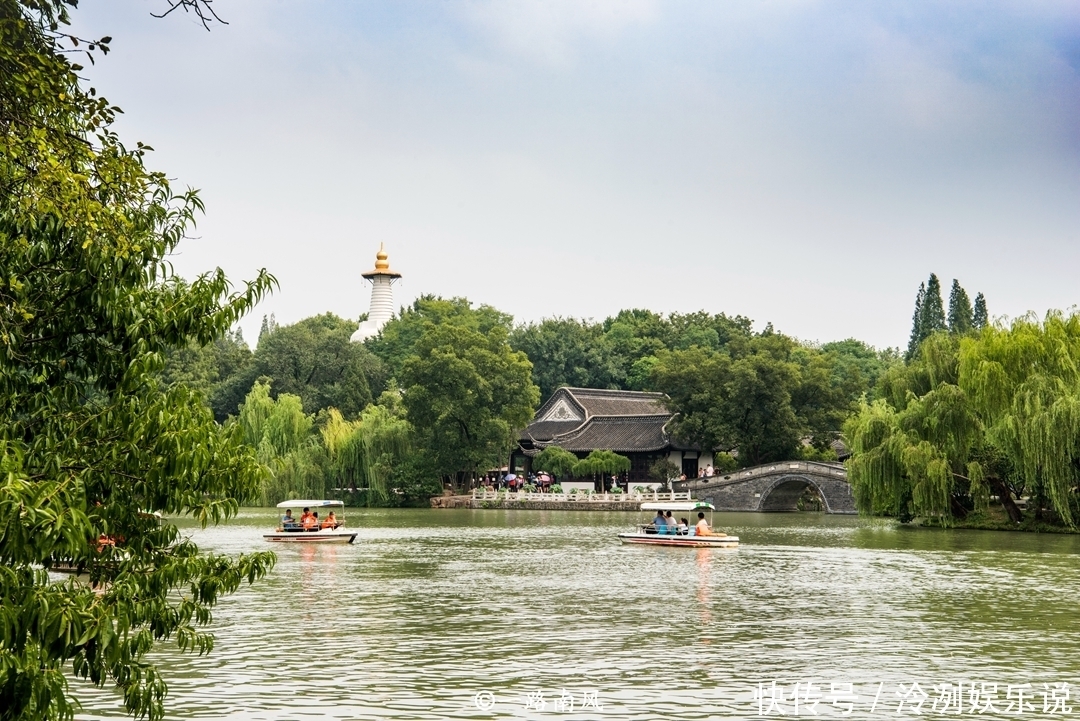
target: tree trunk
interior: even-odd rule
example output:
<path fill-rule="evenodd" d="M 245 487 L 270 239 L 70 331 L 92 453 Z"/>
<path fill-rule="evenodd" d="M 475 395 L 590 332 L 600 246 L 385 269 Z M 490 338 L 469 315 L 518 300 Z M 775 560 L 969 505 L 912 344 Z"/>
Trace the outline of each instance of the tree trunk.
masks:
<path fill-rule="evenodd" d="M 1020 523 L 1022 519 L 1022 513 L 1013 500 L 1009 489 L 1002 479 L 994 477 L 990 477 L 986 479 L 990 486 L 998 496 L 1011 521 L 1015 523 Z"/>

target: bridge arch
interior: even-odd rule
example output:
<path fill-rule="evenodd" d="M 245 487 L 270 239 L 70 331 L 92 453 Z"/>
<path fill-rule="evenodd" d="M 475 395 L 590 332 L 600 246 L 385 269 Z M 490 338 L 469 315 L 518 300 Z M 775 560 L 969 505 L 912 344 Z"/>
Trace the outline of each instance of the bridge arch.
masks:
<path fill-rule="evenodd" d="M 829 506 L 829 502 L 824 491 L 811 475 L 784 475 L 774 480 L 767 486 L 763 488 L 758 499 L 758 511 L 771 512 L 798 511 L 799 500 L 807 488 L 813 488 L 821 500 L 826 512 L 832 512 Z"/>
<path fill-rule="evenodd" d="M 718 510 L 741 511 L 775 511 L 796 510 L 799 497 L 807 487 L 813 487 L 820 497 L 826 513 L 856 514 L 854 497 L 847 479 L 846 469 L 840 464 L 803 461 L 789 461 L 746 468 L 719 476 L 676 482 L 674 490 L 691 492 L 692 497 L 713 503 Z"/>

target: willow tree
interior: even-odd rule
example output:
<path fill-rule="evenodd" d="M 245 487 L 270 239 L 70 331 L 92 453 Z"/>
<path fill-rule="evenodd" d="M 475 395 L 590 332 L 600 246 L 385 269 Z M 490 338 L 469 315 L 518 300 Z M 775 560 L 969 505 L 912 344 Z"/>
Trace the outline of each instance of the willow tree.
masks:
<path fill-rule="evenodd" d="M 259 498 L 262 505 L 272 505 L 289 498 L 323 498 L 326 494 L 326 452 L 312 430 L 314 423 L 313 417 L 304 413 L 301 399 L 296 395 L 281 393 L 276 400 L 270 396 L 270 384 L 261 379 L 254 384 L 239 408 L 237 424 L 242 429 L 245 441 L 255 449 L 258 459 L 270 469 L 264 480 Z"/>
<path fill-rule="evenodd" d="M 558 478 L 574 476 L 574 466 L 580 461 L 576 455 L 558 446 L 550 446 L 545 448 L 533 459 L 532 467 L 537 470 L 550 472 Z"/>
<path fill-rule="evenodd" d="M 266 463 L 285 456 L 300 448 L 311 436 L 313 417 L 304 413 L 301 398 L 291 394 L 280 394 L 276 400 L 270 396 L 270 384 L 261 380 L 256 382 L 239 408 L 238 421 L 247 443 L 258 451 L 261 460 Z"/>
<path fill-rule="evenodd" d="M 629 471 L 631 467 L 631 459 L 609 450 L 593 450 L 583 459 L 574 464 L 572 474 L 576 477 L 594 477 L 598 475 L 613 474 Z"/>
<path fill-rule="evenodd" d="M 864 404 L 844 429 L 853 453 L 848 467 L 856 499 L 861 511 L 936 518 L 946 525 L 969 510 L 985 508 L 992 493 L 996 495 L 1014 523 L 1023 518 L 1012 497 L 1030 495 L 1037 519 L 1050 510 L 1066 525 L 1075 526 L 1080 457 L 1080 316 L 1052 312 L 1041 322 L 1030 316 L 1018 320 L 1008 327 L 985 327 L 978 335 L 956 340 L 940 334 L 925 341 L 918 360 L 896 375 L 891 394 L 873 404 Z"/>
<path fill-rule="evenodd" d="M 382 405 L 369 405 L 355 421 L 346 421 L 338 410 L 330 409 L 328 421 L 321 432 L 330 460 L 332 471 L 338 482 L 351 489 L 368 491 L 366 500 L 369 505 L 387 501 L 390 494 L 390 481 L 395 467 L 411 449 L 412 427 L 404 417 L 392 408 Z"/>
<path fill-rule="evenodd" d="M 1078 480 L 1080 476 L 1080 315 L 1050 312 L 1042 322 L 1031 316 L 1016 320 L 1009 329 L 986 327 L 978 342 L 962 344 L 960 356 L 960 384 L 969 395 L 979 417 L 985 425 L 987 441 L 999 448 L 1023 480 L 1039 515 L 1045 506 L 1054 511 L 1070 526 L 1075 525 Z"/>
<path fill-rule="evenodd" d="M 179 385 L 164 390 L 158 382 L 164 356 L 193 342 L 204 346 L 222 337 L 275 283 L 266 273 L 236 291 L 219 270 L 187 282 L 173 274 L 169 260 L 202 206 L 196 193 L 174 194 L 165 176 L 144 167 L 145 146 L 122 144 L 110 127 L 117 109 L 81 85 L 71 52 L 76 41 L 66 30 L 68 2 L 57 0 L 0 0 L 0 307 L 0 719 L 72 719 L 78 704 L 69 678 L 119 690 L 129 714 L 161 719 L 166 686 L 149 653 L 162 641 L 187 651 L 210 652 L 214 642 L 206 627 L 218 598 L 264 575 L 274 562 L 271 553 L 257 553 L 237 558 L 202 553 L 168 521 L 159 524 L 153 514 L 189 514 L 205 525 L 236 514 L 240 501 L 257 493 L 264 471 L 236 427 L 219 427 L 199 394 Z M 53 580 L 48 571 L 60 567 L 81 571 L 84 579 Z M 79 49 L 103 49 L 102 41 L 81 41 Z"/>

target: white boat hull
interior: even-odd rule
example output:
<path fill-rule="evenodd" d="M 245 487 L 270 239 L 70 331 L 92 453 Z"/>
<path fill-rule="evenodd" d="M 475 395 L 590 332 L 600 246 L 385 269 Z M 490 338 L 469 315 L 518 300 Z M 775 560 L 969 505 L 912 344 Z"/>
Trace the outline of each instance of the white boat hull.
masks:
<path fill-rule="evenodd" d="M 309 544 L 314 543 L 327 543 L 350 544 L 354 542 L 357 535 L 356 531 L 322 529 L 317 531 L 275 532 L 264 534 L 264 539 L 270 542 L 299 543 Z"/>
<path fill-rule="evenodd" d="M 739 546 L 739 539 L 735 536 L 704 536 L 634 533 L 622 533 L 618 536 L 623 543 L 634 544 L 697 547 L 733 548 Z"/>

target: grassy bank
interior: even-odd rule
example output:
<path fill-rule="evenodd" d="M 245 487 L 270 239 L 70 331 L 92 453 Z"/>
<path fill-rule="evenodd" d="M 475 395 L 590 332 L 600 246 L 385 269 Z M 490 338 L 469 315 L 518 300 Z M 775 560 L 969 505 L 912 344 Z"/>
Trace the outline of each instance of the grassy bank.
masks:
<path fill-rule="evenodd" d="M 1033 511 L 1023 513 L 1023 519 L 1017 524 L 1010 520 L 1004 509 L 999 506 L 990 508 L 983 512 L 972 513 L 962 519 L 955 519 L 949 528 L 1022 532 L 1069 534 L 1080 533 L 1080 528 L 1070 527 L 1062 522 L 1053 512 L 1045 511 L 1041 520 L 1036 519 Z M 916 525 L 927 527 L 938 528 L 942 525 L 934 519 L 920 519 Z"/>

